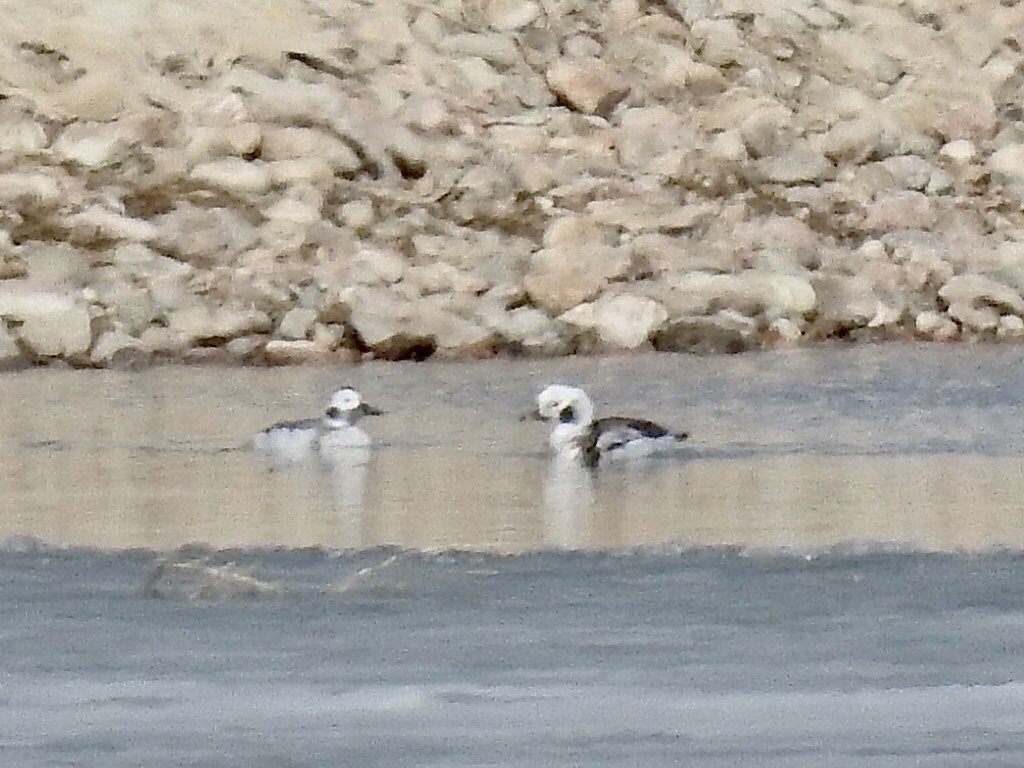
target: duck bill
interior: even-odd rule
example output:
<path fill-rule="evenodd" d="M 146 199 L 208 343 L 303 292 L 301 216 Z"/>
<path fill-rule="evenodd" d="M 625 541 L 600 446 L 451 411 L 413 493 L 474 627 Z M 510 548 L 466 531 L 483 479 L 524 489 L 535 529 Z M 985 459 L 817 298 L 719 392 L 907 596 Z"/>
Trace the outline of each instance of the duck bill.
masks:
<path fill-rule="evenodd" d="M 520 422 L 529 421 L 544 421 L 545 419 L 536 408 L 520 414 L 519 420 Z"/>
<path fill-rule="evenodd" d="M 386 413 L 382 410 L 364 402 L 358 406 L 357 410 L 360 415 L 369 416 L 379 416 Z"/>

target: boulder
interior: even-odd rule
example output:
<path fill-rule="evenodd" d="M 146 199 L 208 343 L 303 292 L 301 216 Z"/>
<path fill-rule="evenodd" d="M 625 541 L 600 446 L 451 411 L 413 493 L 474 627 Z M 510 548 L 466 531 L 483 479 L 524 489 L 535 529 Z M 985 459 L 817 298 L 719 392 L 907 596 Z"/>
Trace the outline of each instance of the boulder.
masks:
<path fill-rule="evenodd" d="M 568 57 L 557 60 L 546 71 L 546 80 L 549 87 L 558 99 L 574 110 L 587 114 L 606 116 L 629 94 L 629 86 L 625 79 L 608 64 L 596 57 Z"/>
<path fill-rule="evenodd" d="M 34 354 L 43 357 L 75 357 L 87 352 L 92 342 L 91 318 L 88 309 L 84 304 L 65 294 L 37 291 L 21 287 L 0 286 L 0 320 L 12 320 L 21 324 L 16 333 L 22 345 Z"/>
<path fill-rule="evenodd" d="M 559 320 L 583 330 L 594 330 L 603 344 L 620 349 L 636 349 L 648 341 L 654 333 L 661 329 L 668 317 L 666 309 L 651 298 L 623 294 L 614 296 L 604 295 L 595 302 L 581 304 L 561 315 Z"/>

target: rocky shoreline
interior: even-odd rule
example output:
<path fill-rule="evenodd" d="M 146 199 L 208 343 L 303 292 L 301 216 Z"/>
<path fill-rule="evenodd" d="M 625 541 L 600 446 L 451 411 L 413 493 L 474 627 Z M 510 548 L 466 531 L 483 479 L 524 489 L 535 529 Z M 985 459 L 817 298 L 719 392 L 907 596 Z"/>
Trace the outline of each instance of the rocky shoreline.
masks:
<path fill-rule="evenodd" d="M 281 364 L 348 360 L 562 354 L 639 349 L 728 352 L 833 339 L 1024 339 L 1024 4 L 805 0 L 580 1 L 576 0 L 392 0 L 134 3 L 95 0 L 84 5 L 15 4 L 6 8 L 0 47 L 0 367 L 54 362 L 100 367 L 180 360 Z"/>

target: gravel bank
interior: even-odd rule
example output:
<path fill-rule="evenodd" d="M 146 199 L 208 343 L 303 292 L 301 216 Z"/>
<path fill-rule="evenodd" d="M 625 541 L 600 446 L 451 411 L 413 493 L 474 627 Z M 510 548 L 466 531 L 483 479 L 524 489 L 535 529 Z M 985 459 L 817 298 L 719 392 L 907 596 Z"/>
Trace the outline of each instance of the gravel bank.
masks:
<path fill-rule="evenodd" d="M 86 3 L 4 3 L 0 37 L 0 365 L 9 367 L 55 360 L 98 367 L 164 360 L 288 363 L 376 358 L 473 357 L 503 353 L 545 355 L 643 348 L 714 353 L 830 339 L 1024 339 L 1024 58 L 1024 3 L 985 1 L 956 5 L 932 0 L 690 0 L 585 2 L 581 0 L 307 0 L 137 2 L 92 0 Z"/>

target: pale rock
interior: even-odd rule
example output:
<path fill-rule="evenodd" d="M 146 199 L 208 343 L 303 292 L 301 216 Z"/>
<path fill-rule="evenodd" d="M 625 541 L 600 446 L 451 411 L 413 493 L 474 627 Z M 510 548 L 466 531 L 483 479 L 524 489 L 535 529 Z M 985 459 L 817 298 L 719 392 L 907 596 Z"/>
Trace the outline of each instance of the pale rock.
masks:
<path fill-rule="evenodd" d="M 269 190 L 273 181 L 271 171 L 266 163 L 233 157 L 197 164 L 189 174 L 191 180 L 199 184 L 223 190 L 230 193 L 244 195 L 261 195 Z"/>
<path fill-rule="evenodd" d="M 769 216 L 754 218 L 731 227 L 736 244 L 748 244 L 752 249 L 776 251 L 785 255 L 786 262 L 804 267 L 816 267 L 821 261 L 822 243 L 817 233 L 803 221 L 790 216 Z M 780 264 L 779 271 L 793 272 L 792 267 L 787 269 Z"/>
<path fill-rule="evenodd" d="M 407 259 L 399 253 L 390 249 L 363 244 L 351 260 L 349 270 L 353 282 L 362 285 L 388 285 L 400 282 L 407 268 Z"/>
<path fill-rule="evenodd" d="M 271 329 L 271 322 L 266 313 L 255 310 L 234 309 L 227 307 L 213 307 L 197 305 L 167 312 L 167 321 L 168 327 L 194 343 L 215 340 L 224 340 L 251 333 L 265 333 Z"/>
<path fill-rule="evenodd" d="M 684 295 L 689 294 L 704 305 L 705 312 L 714 307 L 723 307 L 750 317 L 763 315 L 770 320 L 780 317 L 800 317 L 814 310 L 817 303 L 816 294 L 810 282 L 805 278 L 793 275 L 783 275 L 750 270 L 734 274 L 720 274 L 692 273 L 684 275 L 675 280 L 674 289 Z"/>
<path fill-rule="evenodd" d="M 89 359 L 93 365 L 102 366 L 110 365 L 119 359 L 131 358 L 135 354 L 142 352 L 142 344 L 138 339 L 130 335 L 120 328 L 116 327 L 100 334 L 92 349 Z"/>
<path fill-rule="evenodd" d="M 113 211 L 101 205 L 91 205 L 68 217 L 69 230 L 69 240 L 78 243 L 88 243 L 105 240 L 124 240 L 136 242 L 145 242 L 155 239 L 160 232 L 156 226 L 146 220 L 125 216 L 122 212 Z"/>
<path fill-rule="evenodd" d="M 872 285 L 862 277 L 831 274 L 822 274 L 812 278 L 811 283 L 817 298 L 817 311 L 814 325 L 817 334 L 826 337 L 852 329 L 866 326 L 876 313 L 878 298 Z"/>
<path fill-rule="evenodd" d="M 329 186 L 335 180 L 335 172 L 329 163 L 323 158 L 313 156 L 308 157 L 279 160 L 266 163 L 273 186 L 314 186 L 322 188 Z"/>
<path fill-rule="evenodd" d="M 630 93 L 628 83 L 609 65 L 600 59 L 591 57 L 582 58 L 562 58 L 553 63 L 546 72 L 546 80 L 549 87 L 556 96 L 574 110 L 587 114 L 606 116 Z"/>
<path fill-rule="evenodd" d="M 755 162 L 755 168 L 767 181 L 782 184 L 790 184 L 821 181 L 832 176 L 835 170 L 833 165 L 825 156 L 806 147 L 799 146 L 781 155 L 763 158 Z"/>
<path fill-rule="evenodd" d="M 769 333 L 774 334 L 778 341 L 784 344 L 792 344 L 798 342 L 802 336 L 803 332 L 798 324 L 787 318 L 777 318 L 769 324 L 768 329 Z"/>
<path fill-rule="evenodd" d="M 608 226 L 619 227 L 631 231 L 665 231 L 676 232 L 690 229 L 701 224 L 721 212 L 721 205 L 716 200 L 682 205 L 663 202 L 652 201 L 644 196 L 612 200 L 597 200 L 588 204 L 585 209 L 595 222 Z"/>
<path fill-rule="evenodd" d="M 515 43 L 508 35 L 497 33 L 476 33 L 466 32 L 448 35 L 444 38 L 439 47 L 442 52 L 452 56 L 458 56 L 477 57 L 490 64 L 495 64 L 506 68 L 514 66 L 519 62 L 520 56 Z"/>
<path fill-rule="evenodd" d="M 144 331 L 139 338 L 139 345 L 142 350 L 151 356 L 170 357 L 177 357 L 189 348 L 191 341 L 185 334 L 173 328 L 157 326 L 152 326 Z"/>
<path fill-rule="evenodd" d="M 258 123 L 249 122 L 226 126 L 196 126 L 191 129 L 189 143 L 185 150 L 186 155 L 193 163 L 213 157 L 229 156 L 242 157 L 252 155 L 261 148 L 262 132 Z"/>
<path fill-rule="evenodd" d="M 7 367 L 21 358 L 21 352 L 14 337 L 7 328 L 6 324 L 0 321 L 0 368 Z"/>
<path fill-rule="evenodd" d="M 940 156 L 958 165 L 964 165 L 971 162 L 976 157 L 977 153 L 975 146 L 970 140 L 964 139 L 960 139 L 949 142 L 941 147 L 939 151 Z"/>
<path fill-rule="evenodd" d="M 0 318 L 19 321 L 18 336 L 22 344 L 35 354 L 44 357 L 69 357 L 84 354 L 89 348 L 92 341 L 91 317 L 88 308 L 67 295 L 26 290 L 0 290 Z"/>
<path fill-rule="evenodd" d="M 263 348 L 263 355 L 267 363 L 271 365 L 288 365 L 326 362 L 333 357 L 330 349 L 312 340 L 284 340 L 274 339 L 266 342 Z"/>
<path fill-rule="evenodd" d="M 929 197 L 918 191 L 881 192 L 867 207 L 863 227 L 868 230 L 877 231 L 890 231 L 904 229 L 928 229 L 935 221 L 935 214 Z"/>
<path fill-rule="evenodd" d="M 959 333 L 959 329 L 956 323 L 945 315 L 931 310 L 919 313 L 915 319 L 915 329 L 918 334 L 926 338 L 938 341 L 947 341 L 955 339 Z"/>
<path fill-rule="evenodd" d="M 702 19 L 694 23 L 691 28 L 695 46 L 700 52 L 702 60 L 715 67 L 724 67 L 745 63 L 751 59 L 751 51 L 741 36 L 735 22 L 730 19 L 719 18 L 717 19 Z"/>
<path fill-rule="evenodd" d="M 272 204 L 264 209 L 263 214 L 268 220 L 293 224 L 309 225 L 322 220 L 321 210 L 323 205 L 323 197 L 322 192 L 311 186 L 294 187 Z"/>
<path fill-rule="evenodd" d="M 488 24 L 494 29 L 502 31 L 517 30 L 530 25 L 539 17 L 541 10 L 537 3 L 532 0 L 491 0 L 487 3 L 486 10 Z"/>
<path fill-rule="evenodd" d="M 368 228 L 375 221 L 375 216 L 374 207 L 372 201 L 365 199 L 359 199 L 346 202 L 338 209 L 338 217 L 341 222 L 350 227 L 357 230 Z"/>
<path fill-rule="evenodd" d="M 997 150 L 989 157 L 987 165 L 992 172 L 1008 178 L 1015 183 L 1024 183 L 1024 143 L 1006 145 Z"/>
<path fill-rule="evenodd" d="M 529 270 L 524 279 L 523 284 L 532 302 L 553 314 L 559 314 L 582 302 L 595 298 L 610 279 L 625 276 L 631 261 L 628 250 L 603 246 L 595 246 L 576 248 L 560 246 L 538 250 L 532 257 Z"/>
<path fill-rule="evenodd" d="M 984 331 L 996 328 L 1001 314 L 1009 314 L 1020 315 L 1024 314 L 1024 299 L 1017 290 L 986 276 L 974 274 L 955 275 L 937 293 L 948 305 L 948 315 L 968 328 L 977 331 Z"/>
<path fill-rule="evenodd" d="M 309 308 L 295 307 L 287 312 L 281 320 L 277 328 L 278 335 L 284 339 L 299 340 L 308 338 L 318 317 L 317 311 Z"/>
<path fill-rule="evenodd" d="M 602 230 L 591 217 L 582 215 L 569 215 L 553 219 L 547 226 L 543 235 L 543 244 L 545 248 L 579 248 L 599 246 L 605 244 L 605 236 Z"/>
<path fill-rule="evenodd" d="M 19 155 L 33 155 L 38 153 L 46 147 L 48 143 L 45 131 L 39 123 L 26 117 L 20 120 L 0 123 L 0 154 Z"/>
<path fill-rule="evenodd" d="M 623 294 L 614 296 L 604 295 L 594 302 L 581 304 L 559 316 L 560 321 L 585 330 L 594 330 L 602 342 L 616 348 L 625 349 L 636 349 L 646 342 L 668 320 L 668 313 L 659 303 L 649 298 Z"/>
<path fill-rule="evenodd" d="M 59 287 L 65 289 L 83 287 L 90 278 L 91 256 L 86 250 L 72 247 L 65 243 L 46 241 L 38 241 L 25 244 L 20 255 L 29 277 L 34 284 L 41 286 Z"/>
<path fill-rule="evenodd" d="M 236 360 L 249 361 L 256 357 L 263 349 L 267 342 L 264 336 L 260 335 L 248 335 L 229 340 L 223 347 L 230 357 Z"/>
<path fill-rule="evenodd" d="M 837 161 L 862 162 L 870 157 L 887 154 L 884 126 L 879 120 L 868 117 L 860 117 L 849 120 L 840 120 L 826 132 L 812 139 L 811 144 L 819 151 L 829 158 Z"/>
<path fill-rule="evenodd" d="M 235 210 L 222 207 L 202 208 L 180 200 L 173 210 L 156 218 L 155 223 L 159 231 L 156 243 L 162 250 L 180 260 L 200 268 L 208 268 L 214 265 L 228 263 L 239 253 L 255 244 L 258 239 L 258 230 Z"/>
<path fill-rule="evenodd" d="M 921 191 L 928 187 L 936 170 L 932 164 L 919 156 L 911 155 L 902 155 L 887 158 L 880 163 L 886 169 L 892 177 L 897 187 L 904 189 Z"/>
<path fill-rule="evenodd" d="M 416 327 L 430 339 L 436 348 L 436 352 L 443 357 L 485 357 L 493 354 L 496 340 L 494 334 L 491 330 L 464 317 L 453 310 L 448 297 L 436 295 L 416 301 L 412 310 Z"/>
<path fill-rule="evenodd" d="M 412 284 L 420 295 L 450 293 L 481 294 L 489 287 L 486 281 L 465 272 L 452 265 L 441 262 L 434 262 L 429 264 L 415 265 L 408 268 L 404 276 L 404 282 Z"/>
<path fill-rule="evenodd" d="M 872 318 L 867 323 L 867 328 L 882 328 L 898 326 L 902 320 L 904 311 L 902 306 L 895 306 L 882 301 L 878 301 L 875 308 L 875 312 Z"/>
<path fill-rule="evenodd" d="M 349 308 L 349 324 L 356 334 L 361 347 L 368 349 L 382 359 L 402 359 L 415 354 L 417 349 L 428 349 L 432 353 L 434 344 L 417 322 L 411 303 L 387 288 L 359 287 L 347 291 L 343 297 Z"/>
<path fill-rule="evenodd" d="M 1024 335 L 1024 319 L 1016 315 L 1004 315 L 1000 317 L 997 332 L 998 338 L 1004 338 L 1017 339 Z"/>
<path fill-rule="evenodd" d="M 10 205 L 21 203 L 37 206 L 50 206 L 63 203 L 68 190 L 62 179 L 58 179 L 54 172 L 46 171 L 16 172 L 0 173 L 0 202 Z"/>
<path fill-rule="evenodd" d="M 793 143 L 793 111 L 784 105 L 766 98 L 752 89 L 734 88 L 728 93 L 734 97 L 734 114 L 723 110 L 719 115 L 722 130 L 737 128 L 751 156 L 778 163 L 777 156 L 799 151 L 800 155 L 814 152 L 809 143 L 806 148 L 794 148 Z M 794 155 L 794 160 L 801 165 L 808 162 L 799 155 Z"/>
<path fill-rule="evenodd" d="M 697 148 L 698 140 L 695 131 L 687 125 L 679 114 L 660 106 L 626 109 L 621 112 L 619 123 L 619 138 L 616 146 L 622 163 L 628 167 L 646 173 L 658 175 L 669 175 L 677 168 L 684 154 Z"/>
<path fill-rule="evenodd" d="M 102 123 L 74 122 L 65 129 L 51 146 L 52 152 L 63 161 L 74 163 L 93 169 L 109 166 L 123 159 L 130 147 L 127 131 L 118 123 Z"/>
<path fill-rule="evenodd" d="M 599 57 L 602 52 L 602 45 L 590 35 L 584 34 L 573 34 L 562 42 L 562 52 L 565 57 L 574 59 Z"/>
<path fill-rule="evenodd" d="M 565 351 L 567 346 L 565 341 L 557 331 L 555 322 L 545 313 L 533 307 L 519 307 L 507 311 L 500 307 L 487 305 L 480 311 L 481 319 L 485 325 L 506 342 L 528 353 L 552 355 Z"/>

